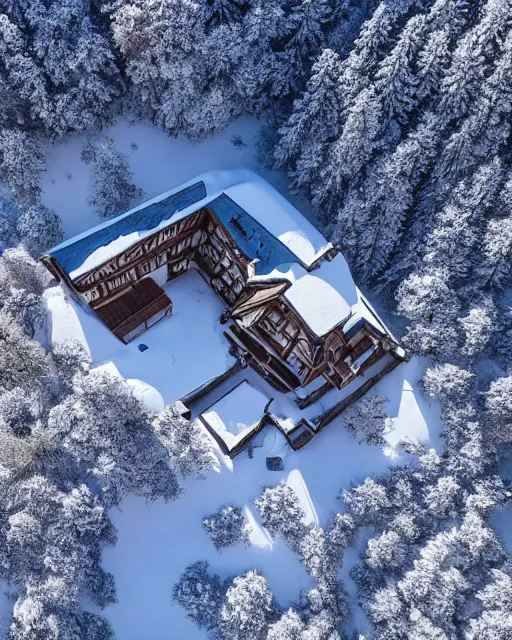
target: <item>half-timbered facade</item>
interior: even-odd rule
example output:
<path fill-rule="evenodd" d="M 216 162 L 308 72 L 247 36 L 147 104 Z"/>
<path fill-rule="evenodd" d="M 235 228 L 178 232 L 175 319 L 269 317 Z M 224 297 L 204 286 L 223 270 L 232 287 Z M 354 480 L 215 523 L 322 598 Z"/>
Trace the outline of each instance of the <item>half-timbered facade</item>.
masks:
<path fill-rule="evenodd" d="M 52 249 L 42 260 L 55 277 L 64 283 L 79 302 L 94 311 L 123 342 L 128 343 L 161 319 L 172 314 L 172 303 L 161 287 L 193 267 L 197 269 L 228 307 L 222 319 L 227 337 L 242 360 L 247 361 L 279 391 L 297 393 L 303 403 L 332 387 L 340 390 L 387 353 L 398 361 L 404 358 L 404 352 L 353 282 L 346 262 L 340 253 L 284 199 L 260 178 L 248 171 L 207 174 Z"/>

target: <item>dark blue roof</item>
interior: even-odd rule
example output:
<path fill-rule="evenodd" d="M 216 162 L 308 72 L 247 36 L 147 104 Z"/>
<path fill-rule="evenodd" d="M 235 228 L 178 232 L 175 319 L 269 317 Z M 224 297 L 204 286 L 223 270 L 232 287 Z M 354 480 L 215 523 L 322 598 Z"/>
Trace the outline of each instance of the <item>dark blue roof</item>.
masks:
<path fill-rule="evenodd" d="M 156 228 L 164 221 L 171 218 L 174 214 L 203 199 L 207 194 L 204 182 L 198 182 L 158 202 L 151 204 L 146 207 L 122 215 L 63 243 L 50 250 L 49 254 L 56 259 L 68 274 L 82 265 L 89 256 L 97 249 L 110 243 L 120 237 L 137 231 L 142 232 Z"/>
<path fill-rule="evenodd" d="M 278 266 L 284 263 L 297 262 L 297 257 L 290 250 L 249 214 L 224 193 L 208 204 L 214 212 L 242 252 L 251 260 L 258 259 L 255 268 L 256 275 L 264 275 L 269 273 Z"/>

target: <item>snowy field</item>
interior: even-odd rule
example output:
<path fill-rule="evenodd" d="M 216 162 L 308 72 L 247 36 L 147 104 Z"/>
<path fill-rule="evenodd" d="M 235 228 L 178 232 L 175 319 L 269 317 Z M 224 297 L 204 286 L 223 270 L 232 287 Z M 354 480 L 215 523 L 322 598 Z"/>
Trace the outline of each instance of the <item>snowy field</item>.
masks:
<path fill-rule="evenodd" d="M 253 168 L 296 205 L 299 210 L 309 218 L 313 215 L 306 201 L 287 194 L 286 180 L 281 174 L 260 169 L 257 158 L 257 140 L 262 125 L 255 118 L 242 118 L 231 125 L 220 135 L 200 143 L 191 143 L 181 136 L 171 137 L 151 124 L 128 119 L 122 120 L 114 126 L 105 129 L 103 134 L 113 139 L 117 149 L 127 155 L 136 185 L 144 190 L 143 200 L 148 200 L 204 172 L 218 169 Z M 86 136 L 73 136 L 62 142 L 49 148 L 47 154 L 47 171 L 42 180 L 42 203 L 55 210 L 61 218 L 66 239 L 102 222 L 89 205 L 89 167 L 79 159 Z M 235 146 L 231 140 L 238 135 L 246 146 Z"/>
<path fill-rule="evenodd" d="M 400 461 L 395 446 L 403 438 L 418 439 L 440 449 L 440 421 L 438 404 L 428 402 L 418 389 L 418 381 L 427 363 L 416 359 L 401 365 L 375 387 L 375 391 L 388 399 L 387 409 L 395 428 L 387 435 L 388 445 L 383 449 L 357 444 L 344 429 L 341 418 L 331 424 L 300 452 L 288 451 L 283 472 L 269 472 L 265 466 L 265 450 L 275 450 L 275 436 L 267 430 L 268 438 L 259 437 L 262 447 L 255 448 L 253 460 L 244 452 L 232 462 L 219 452 L 219 466 L 203 481 L 189 481 L 184 496 L 176 502 L 147 504 L 130 496 L 111 515 L 120 537 L 116 546 L 105 550 L 102 565 L 115 575 L 119 603 L 104 610 L 120 640 L 154 640 L 206 638 L 206 634 L 189 621 L 181 608 L 171 605 L 171 589 L 188 563 L 201 559 L 209 560 L 212 569 L 223 576 L 239 574 L 249 567 L 261 568 L 280 604 L 285 605 L 297 598 L 300 590 L 311 582 L 295 555 L 279 540 L 275 546 L 259 524 L 253 502 L 265 487 L 284 479 L 298 492 L 309 521 L 323 525 L 342 507 L 338 498 L 341 489 L 386 471 L 387 467 Z M 219 362 L 226 369 L 232 364 L 217 321 L 224 307 L 199 277 L 189 289 L 188 284 L 197 274 L 190 273 L 167 286 L 175 288 L 168 292 L 175 304 L 174 313 L 129 346 L 122 346 L 95 318 L 75 309 L 58 287 L 48 293 L 53 341 L 73 336 L 87 343 L 96 364 L 112 361 L 124 378 L 136 378 L 157 388 L 167 402 L 198 381 L 202 383 L 218 373 Z M 128 155 L 136 184 L 144 189 L 148 199 L 208 169 L 253 167 L 289 198 L 282 176 L 258 169 L 255 143 L 260 124 L 255 120 L 243 119 L 215 138 L 198 145 L 170 137 L 149 124 L 122 122 L 105 132 L 114 139 L 119 149 Z M 72 138 L 48 151 L 48 170 L 44 180 L 43 203 L 55 209 L 62 218 L 66 237 L 83 231 L 100 221 L 88 205 L 88 168 L 79 159 L 84 138 Z M 223 505 L 239 505 L 245 509 L 253 525 L 250 547 L 237 546 L 218 553 L 200 526 L 203 518 Z M 349 564 L 356 560 L 351 550 L 341 574 L 347 577 Z M 230 140 L 238 134 L 247 145 L 239 149 Z M 141 341 L 150 348 L 142 354 L 136 347 Z M 309 212 L 301 202 L 290 198 L 302 212 Z"/>
<path fill-rule="evenodd" d="M 173 302 L 173 312 L 127 346 L 122 344 L 106 326 L 95 316 L 86 312 L 75 303 L 66 298 L 61 287 L 53 288 L 46 293 L 50 312 L 51 341 L 55 343 L 71 337 L 79 340 L 88 348 L 95 366 L 111 362 L 124 379 L 140 379 L 158 390 L 167 404 L 186 395 L 210 380 L 222 374 L 235 364 L 235 360 L 228 352 L 229 345 L 223 334 L 223 329 L 218 319 L 226 307 L 195 269 L 190 271 L 164 286 L 164 290 Z M 142 344 L 149 348 L 141 353 L 137 347 Z"/>
<path fill-rule="evenodd" d="M 213 570 L 224 577 L 241 574 L 247 568 L 257 567 L 261 569 L 280 604 L 285 606 L 298 597 L 300 589 L 309 586 L 310 580 L 297 558 L 280 539 L 275 546 L 258 523 L 258 515 L 252 501 L 260 495 L 264 487 L 285 479 L 300 496 L 309 521 L 323 525 L 342 507 L 338 497 L 341 490 L 372 476 L 384 473 L 389 465 L 400 461 L 392 445 L 384 450 L 355 442 L 337 419 L 299 452 L 288 451 L 283 472 L 269 472 L 265 465 L 266 448 L 275 447 L 270 426 L 262 448 L 255 448 L 252 460 L 245 451 L 232 461 L 219 454 L 220 466 L 203 481 L 193 480 L 186 485 L 186 494 L 176 502 L 147 504 L 142 500 L 131 497 L 124 501 L 121 510 L 114 510 L 111 515 L 119 533 L 117 545 L 104 551 L 103 566 L 116 575 L 119 603 L 106 609 L 104 613 L 111 621 L 118 637 L 123 640 L 163 640 L 169 638 L 206 638 L 206 634 L 189 621 L 181 607 L 171 605 L 171 588 L 187 565 L 198 559 L 207 559 Z M 440 419 L 438 406 L 425 404 L 417 389 L 419 361 L 415 360 L 396 369 L 374 389 L 389 399 L 388 409 L 396 427 L 387 437 L 391 443 L 408 436 L 439 446 Z M 240 545 L 217 552 L 201 526 L 202 518 L 224 505 L 237 505 L 244 508 L 253 524 L 250 548 Z M 347 560 L 353 565 L 357 556 L 349 550 Z M 345 578 L 348 573 L 345 566 L 341 573 Z M 357 623 L 364 618 L 361 611 Z"/>

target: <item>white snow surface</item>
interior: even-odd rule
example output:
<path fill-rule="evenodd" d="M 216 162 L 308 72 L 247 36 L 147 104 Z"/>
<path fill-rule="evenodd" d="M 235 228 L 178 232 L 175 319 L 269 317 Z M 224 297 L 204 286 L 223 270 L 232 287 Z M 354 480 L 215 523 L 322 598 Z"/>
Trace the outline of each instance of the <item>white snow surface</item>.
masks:
<path fill-rule="evenodd" d="M 69 298 L 60 286 L 46 292 L 52 343 L 74 338 L 81 342 L 91 355 L 94 366 L 111 362 L 123 378 L 140 380 L 141 384 L 148 385 L 161 395 L 166 404 L 177 400 L 221 374 L 234 365 L 235 360 L 228 352 L 229 347 L 218 319 L 226 307 L 196 270 L 191 269 L 175 280 L 164 285 L 164 290 L 173 302 L 173 312 L 126 346 L 106 327 L 92 311 L 88 312 Z M 149 348 L 141 353 L 137 347 L 143 343 Z"/>
<path fill-rule="evenodd" d="M 289 289 L 285 291 L 285 296 L 317 336 L 322 336 L 349 317 L 352 311 L 352 307 L 358 305 L 357 290 L 344 257 L 339 253 L 331 262 L 323 261 L 319 268 L 309 273 L 305 272 L 302 276 L 295 281 Z"/>
<path fill-rule="evenodd" d="M 110 514 L 118 531 L 118 543 L 104 550 L 103 567 L 115 575 L 118 603 L 100 612 L 109 619 L 119 640 L 193 640 L 206 638 L 180 607 L 171 605 L 171 589 L 187 565 L 199 559 L 207 559 L 213 571 L 225 577 L 238 575 L 248 568 L 260 567 L 279 603 L 285 607 L 298 598 L 300 590 L 312 584 L 298 560 L 280 538 L 273 542 L 261 525 L 253 502 L 266 486 L 286 480 L 300 496 L 308 521 L 325 525 L 333 514 L 343 508 L 337 497 L 341 489 L 385 472 L 390 464 L 408 462 L 398 455 L 395 445 L 402 438 L 418 439 L 440 449 L 440 411 L 437 403 L 427 401 L 418 384 L 428 362 L 415 358 L 395 369 L 371 391 L 388 399 L 386 407 L 395 427 L 386 437 L 389 445 L 383 449 L 358 444 L 343 427 L 342 416 L 327 427 L 298 453 L 288 448 L 283 472 L 267 471 L 264 457 L 282 446 L 282 434 L 267 426 L 251 460 L 245 452 L 232 461 L 218 453 L 219 465 L 205 479 L 185 482 L 186 493 L 177 501 L 148 503 L 130 495 Z M 175 304 L 175 313 L 126 346 L 119 342 L 99 320 L 68 299 L 60 286 L 49 291 L 46 297 L 53 343 L 72 337 L 86 343 L 95 363 L 115 367 L 124 378 L 135 379 L 157 390 L 168 403 L 181 392 L 231 364 L 218 319 L 225 307 L 195 271 L 174 281 L 167 292 Z M 256 169 L 286 194 L 284 177 L 258 169 L 254 140 L 260 125 L 255 119 L 244 119 L 235 123 L 222 134 L 197 145 L 169 136 L 150 124 L 123 121 L 104 131 L 129 158 L 136 183 L 151 197 L 204 171 L 245 166 Z M 62 219 L 67 238 L 92 227 L 100 220 L 87 203 L 89 168 L 79 160 L 84 137 L 73 137 L 48 151 L 48 168 L 43 185 L 43 204 L 56 210 Z M 252 524 L 250 547 L 240 545 L 217 552 L 201 526 L 203 517 L 228 504 L 241 506 Z M 349 549 L 341 574 L 348 585 L 352 608 L 359 630 L 364 631 L 365 620 L 349 581 L 348 570 L 357 557 Z M 232 135 L 241 135 L 247 146 L 239 150 L 230 143 Z M 136 350 L 140 341 L 151 347 L 143 353 Z M 297 202 L 299 210 L 311 215 L 305 203 Z M 213 394 L 204 406 L 209 406 L 220 399 Z M 186 277 L 196 282 L 191 289 Z M 281 240 L 287 244 L 286 230 Z"/>
<path fill-rule="evenodd" d="M 288 263 L 280 265 L 268 274 L 262 275 L 256 275 L 250 278 L 250 282 L 264 281 L 280 279 L 289 281 L 293 285 L 285 291 L 285 297 L 317 336 L 322 336 L 349 317 L 351 313 L 357 314 L 360 305 L 358 291 L 352 278 L 347 262 L 342 254 L 337 254 L 331 261 L 323 260 L 317 268 L 310 272 L 297 263 Z"/>

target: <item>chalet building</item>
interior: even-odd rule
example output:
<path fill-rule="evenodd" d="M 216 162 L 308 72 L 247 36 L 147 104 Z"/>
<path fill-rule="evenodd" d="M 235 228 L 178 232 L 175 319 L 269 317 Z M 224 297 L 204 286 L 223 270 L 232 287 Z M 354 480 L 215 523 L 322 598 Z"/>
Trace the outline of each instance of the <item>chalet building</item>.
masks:
<path fill-rule="evenodd" d="M 173 303 L 162 287 L 191 268 L 197 269 L 227 306 L 222 318 L 226 336 L 242 362 L 250 365 L 281 393 L 294 392 L 298 406 L 306 407 L 331 389 L 343 389 L 384 357 L 394 366 L 405 358 L 404 351 L 354 283 L 343 255 L 333 246 L 285 199 L 267 183 L 252 172 L 243 170 L 205 174 L 53 248 L 41 259 L 51 273 L 68 288 L 74 298 L 98 315 L 102 322 L 124 343 L 129 343 L 173 311 Z"/>

